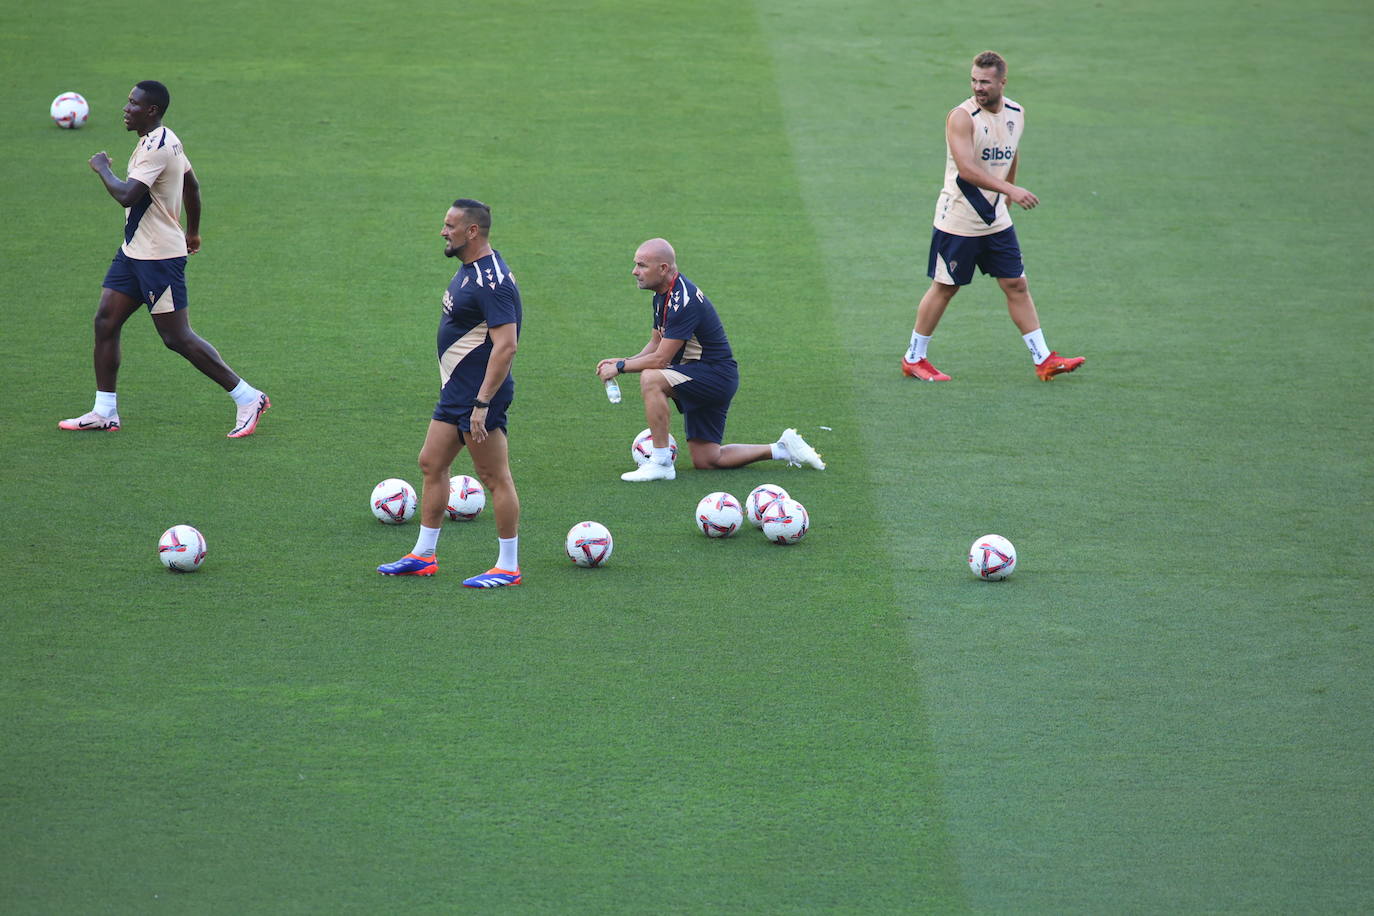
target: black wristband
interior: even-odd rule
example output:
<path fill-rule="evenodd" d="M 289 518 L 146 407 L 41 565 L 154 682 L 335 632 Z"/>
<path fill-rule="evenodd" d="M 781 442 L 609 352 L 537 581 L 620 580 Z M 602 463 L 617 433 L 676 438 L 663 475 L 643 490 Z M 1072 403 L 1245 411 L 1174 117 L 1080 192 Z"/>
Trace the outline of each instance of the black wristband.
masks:
<path fill-rule="evenodd" d="M 476 408 L 488 408 L 492 405 L 490 401 L 484 401 L 475 397 L 472 405 Z"/>
<path fill-rule="evenodd" d="M 617 370 L 617 374 L 623 374 L 625 370 L 625 360 L 617 360 L 615 366 Z"/>

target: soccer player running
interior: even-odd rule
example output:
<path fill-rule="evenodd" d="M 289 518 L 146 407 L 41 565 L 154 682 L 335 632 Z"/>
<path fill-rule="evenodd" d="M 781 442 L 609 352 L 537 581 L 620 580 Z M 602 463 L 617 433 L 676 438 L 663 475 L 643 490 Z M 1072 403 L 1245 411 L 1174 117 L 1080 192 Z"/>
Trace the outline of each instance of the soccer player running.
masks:
<path fill-rule="evenodd" d="M 124 240 L 105 275 L 94 323 L 94 366 L 97 388 L 93 410 L 82 416 L 59 422 L 60 430 L 112 431 L 121 428 L 115 387 L 121 360 L 120 336 L 123 325 L 143 304 L 165 344 L 226 390 L 237 404 L 235 422 L 227 437 L 240 438 L 253 434 L 263 412 L 272 405 L 266 394 L 247 383 L 226 365 L 215 348 L 191 330 L 184 270 L 188 256 L 200 250 L 201 187 L 178 137 L 161 122 L 171 102 L 167 88 L 158 81 L 141 81 L 131 91 L 123 111 L 124 127 L 140 136 L 128 164 L 128 179 L 122 180 L 112 173 L 110 156 L 103 150 L 89 160 L 90 168 L 98 174 L 109 194 L 126 209 Z M 183 201 L 186 209 L 186 229 L 179 224 Z"/>
<path fill-rule="evenodd" d="M 928 275 L 933 281 L 918 304 L 914 329 L 901 365 L 904 375 L 927 381 L 948 381 L 951 377 L 937 370 L 927 358 L 928 344 L 945 309 L 960 287 L 972 283 L 974 267 L 996 278 L 1006 297 L 1009 314 L 1029 349 L 1039 378 L 1047 382 L 1059 373 L 1072 372 L 1085 362 L 1083 357 L 1064 358 L 1048 348 L 1026 280 L 1020 249 L 1007 204 L 1008 199 L 1027 210 L 1039 204 L 1036 195 L 1015 184 L 1025 115 L 1020 104 L 1003 96 L 1007 63 L 994 51 L 984 51 L 974 58 L 971 73 L 972 96 L 949 112 L 946 122 L 947 157 L 944 184 L 938 198 L 928 262 Z"/>
<path fill-rule="evenodd" d="M 463 581 L 465 586 L 483 589 L 521 584 L 518 556 L 519 497 L 509 468 L 506 413 L 515 393 L 511 370 L 523 317 L 520 291 L 502 256 L 489 245 L 490 208 L 476 199 L 459 198 L 446 213 L 441 234 L 446 243 L 444 255 L 462 262 L 444 293 L 437 344 L 441 383 L 440 394 L 418 459 L 423 475 L 420 533 L 413 551 L 397 561 L 377 567 L 381 574 L 431 576 L 437 572 L 436 549 L 450 494 L 451 464 L 466 446 L 479 479 L 491 493 L 498 540 L 498 558 L 495 568 Z"/>
<path fill-rule="evenodd" d="M 677 270 L 675 251 L 665 239 L 657 238 L 645 242 L 635 251 L 633 273 L 640 288 L 654 292 L 652 331 L 646 346 L 634 357 L 602 359 L 595 371 L 604 382 L 626 372 L 640 372 L 640 386 L 653 445 L 651 459 L 637 469 L 620 475 L 626 481 L 670 480 L 675 477 L 669 442 L 670 399 L 683 415 L 685 433 L 695 469 L 731 468 L 769 459 L 824 469 L 826 464 L 793 428 L 786 429 L 773 444 L 721 444 L 729 406 L 738 386 L 738 368 L 718 314 L 706 295 Z"/>

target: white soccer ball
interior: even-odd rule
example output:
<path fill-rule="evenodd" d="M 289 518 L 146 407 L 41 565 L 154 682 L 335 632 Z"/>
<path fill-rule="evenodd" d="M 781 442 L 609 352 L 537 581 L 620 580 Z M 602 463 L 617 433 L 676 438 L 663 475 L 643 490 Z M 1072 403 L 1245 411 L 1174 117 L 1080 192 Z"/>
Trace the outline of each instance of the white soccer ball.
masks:
<path fill-rule="evenodd" d="M 785 545 L 794 544 L 805 536 L 809 528 L 809 513 L 799 501 L 784 497 L 771 502 L 764 512 L 761 526 L 765 536 L 774 543 Z"/>
<path fill-rule="evenodd" d="M 645 429 L 632 441 L 631 455 L 637 466 L 642 466 L 651 459 L 653 447 L 652 436 L 650 429 Z M 670 432 L 669 437 L 669 447 L 671 460 L 675 461 L 678 454 L 678 444 Z"/>
<path fill-rule="evenodd" d="M 89 106 L 85 99 L 79 94 L 74 92 L 64 92 L 55 98 L 51 105 L 50 112 L 52 119 L 60 128 L 69 129 L 79 128 L 87 121 L 89 114 Z"/>
<path fill-rule="evenodd" d="M 709 538 L 728 538 L 737 533 L 743 521 L 743 510 L 738 501 L 733 495 L 725 492 L 713 492 L 702 498 L 697 505 L 695 516 L 697 527 Z"/>
<path fill-rule="evenodd" d="M 1015 570 L 1017 559 L 1015 548 L 1010 541 L 1000 535 L 990 534 L 979 538 L 969 548 L 968 563 L 975 576 L 986 581 L 999 581 L 1008 578 Z"/>
<path fill-rule="evenodd" d="M 417 495 L 413 487 L 404 480 L 397 478 L 389 478 L 377 484 L 371 495 L 370 506 L 375 518 L 386 524 L 403 524 L 414 515 L 417 505 Z"/>
<path fill-rule="evenodd" d="M 763 516 L 764 512 L 771 503 L 777 499 L 790 497 L 788 493 L 783 487 L 772 484 L 763 484 L 753 489 L 746 499 L 744 506 L 746 516 L 752 525 L 757 528 L 762 528 Z"/>
<path fill-rule="evenodd" d="M 456 475 L 451 478 L 449 499 L 446 510 L 447 519 L 458 521 L 470 521 L 476 518 L 486 504 L 485 493 L 479 481 L 468 475 Z"/>
<path fill-rule="evenodd" d="M 583 521 L 573 526 L 568 533 L 565 546 L 568 557 L 578 566 L 591 568 L 604 565 L 613 552 L 613 539 L 608 529 L 603 525 L 594 521 Z"/>
<path fill-rule="evenodd" d="M 192 572 L 199 568 L 205 558 L 207 550 L 205 538 L 196 528 L 188 525 L 176 525 L 164 532 L 160 537 L 158 546 L 159 558 L 168 569 L 180 572 Z"/>

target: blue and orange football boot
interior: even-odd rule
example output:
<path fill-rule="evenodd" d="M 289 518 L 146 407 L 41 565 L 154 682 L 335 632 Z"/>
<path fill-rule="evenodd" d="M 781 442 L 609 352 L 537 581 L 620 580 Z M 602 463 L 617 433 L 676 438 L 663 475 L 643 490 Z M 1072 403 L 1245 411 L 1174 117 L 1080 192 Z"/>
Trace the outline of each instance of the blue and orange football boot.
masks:
<path fill-rule="evenodd" d="M 402 575 L 431 576 L 437 574 L 437 559 L 433 556 L 421 556 L 413 554 L 408 554 L 396 562 L 380 565 L 376 570 L 383 575 L 398 576 Z"/>
<path fill-rule="evenodd" d="M 464 580 L 463 585 L 472 588 L 493 588 L 518 585 L 522 582 L 521 572 L 517 571 L 509 571 L 496 568 L 492 568 L 485 573 Z"/>

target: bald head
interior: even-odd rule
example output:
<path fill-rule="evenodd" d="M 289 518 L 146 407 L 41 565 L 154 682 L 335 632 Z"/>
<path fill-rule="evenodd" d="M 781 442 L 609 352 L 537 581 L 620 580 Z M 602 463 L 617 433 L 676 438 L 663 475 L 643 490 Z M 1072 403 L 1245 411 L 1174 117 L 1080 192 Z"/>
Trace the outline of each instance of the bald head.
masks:
<path fill-rule="evenodd" d="M 635 264 L 633 272 L 641 289 L 650 289 L 660 293 L 665 292 L 677 274 L 676 256 L 673 248 L 665 239 L 655 238 L 646 241 L 640 245 L 636 251 L 634 259 Z"/>
<path fill-rule="evenodd" d="M 641 256 L 648 262 L 665 264 L 675 269 L 676 265 L 675 251 L 670 244 L 664 238 L 653 238 L 642 243 L 636 254 L 637 261 Z"/>

